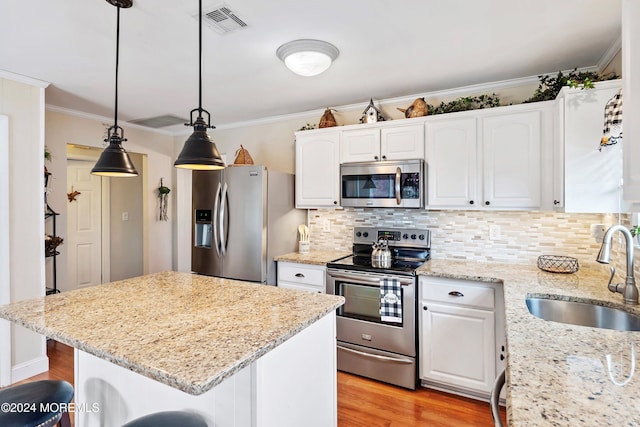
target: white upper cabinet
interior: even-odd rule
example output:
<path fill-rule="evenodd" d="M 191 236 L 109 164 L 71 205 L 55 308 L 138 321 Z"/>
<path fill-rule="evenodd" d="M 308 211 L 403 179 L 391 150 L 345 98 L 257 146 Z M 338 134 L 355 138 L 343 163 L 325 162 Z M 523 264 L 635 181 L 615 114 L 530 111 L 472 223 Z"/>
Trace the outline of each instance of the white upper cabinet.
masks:
<path fill-rule="evenodd" d="M 420 159 L 424 159 L 424 129 L 422 124 L 413 125 L 389 126 L 362 129 L 344 130 L 342 134 L 340 162 L 345 163 L 370 161 Z"/>
<path fill-rule="evenodd" d="M 530 112 L 516 113 L 487 117 L 482 120 L 483 132 L 483 163 L 484 167 L 483 182 L 483 205 L 498 208 L 540 208 L 541 134 L 541 119 L 539 110 Z"/>
<path fill-rule="evenodd" d="M 564 171 L 557 173 L 561 187 L 554 191 L 561 197 L 563 191 L 565 199 L 557 199 L 556 207 L 567 212 L 606 213 L 625 212 L 627 208 L 622 201 L 623 153 L 623 143 L 607 146 L 599 150 L 600 143 L 603 133 L 605 104 L 615 95 L 622 85 L 620 80 L 595 83 L 595 89 L 579 89 L 563 88 L 558 97 L 558 109 L 559 127 L 555 163 L 555 167 Z M 624 101 L 624 114 L 627 118 L 627 100 L 625 96 Z M 627 125 L 630 120 L 624 123 L 624 134 L 627 139 Z"/>
<path fill-rule="evenodd" d="M 640 117 L 640 25 L 640 3 L 636 0 L 622 0 L 622 72 L 624 77 L 623 88 L 623 123 L 624 141 L 623 145 L 624 157 L 624 200 L 635 204 L 640 203 L 640 153 L 640 123 L 637 118 Z"/>
<path fill-rule="evenodd" d="M 427 183 L 427 206 L 432 207 L 472 207 L 479 202 L 478 193 L 478 154 L 477 121 L 475 117 L 459 119 L 436 119 L 426 124 L 426 139 Z"/>
<path fill-rule="evenodd" d="M 340 186 L 339 179 L 339 156 L 340 132 L 319 132 L 303 131 L 296 133 L 296 161 L 295 188 L 296 198 L 295 202 L 296 208 L 307 208 L 338 207 Z"/>
<path fill-rule="evenodd" d="M 496 209 L 539 209 L 541 205 L 541 174 L 544 169 L 541 162 L 543 146 L 551 148 L 552 132 L 552 112 L 550 103 L 538 103 L 524 106 L 504 107 L 488 110 L 479 110 L 467 113 L 449 114 L 445 117 L 433 118 L 426 123 L 426 158 L 428 174 L 427 208 Z"/>

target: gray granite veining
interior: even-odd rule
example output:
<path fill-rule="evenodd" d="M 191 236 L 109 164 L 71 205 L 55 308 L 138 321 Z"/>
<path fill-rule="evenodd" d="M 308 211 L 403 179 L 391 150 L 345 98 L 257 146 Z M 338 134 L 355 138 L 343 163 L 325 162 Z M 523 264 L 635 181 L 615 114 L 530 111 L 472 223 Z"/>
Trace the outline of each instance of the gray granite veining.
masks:
<path fill-rule="evenodd" d="M 582 262 L 579 271 L 573 274 L 558 274 L 543 272 L 534 265 L 506 264 L 469 261 L 456 261 L 435 259 L 425 263 L 417 274 L 467 280 L 476 280 L 504 283 L 507 347 L 507 420 L 510 427 L 536 426 L 640 426 L 640 373 L 635 373 L 635 366 L 640 364 L 640 353 L 635 348 L 640 348 L 640 332 L 626 332 L 578 326 L 541 320 L 529 313 L 524 300 L 528 295 L 545 296 L 560 299 L 590 301 L 640 314 L 640 307 L 623 305 L 621 295 L 608 292 L 608 267 L 595 263 Z"/>
<path fill-rule="evenodd" d="M 340 306 L 344 301 L 343 297 L 284 289 L 258 284 L 177 272 L 164 272 L 0 306 L 0 316 L 44 335 L 193 395 L 202 394 Z"/>

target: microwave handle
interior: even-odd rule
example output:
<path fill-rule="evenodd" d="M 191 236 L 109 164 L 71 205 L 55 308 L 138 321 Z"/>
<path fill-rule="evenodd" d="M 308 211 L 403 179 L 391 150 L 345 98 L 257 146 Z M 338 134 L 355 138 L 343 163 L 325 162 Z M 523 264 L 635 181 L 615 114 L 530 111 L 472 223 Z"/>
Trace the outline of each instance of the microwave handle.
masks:
<path fill-rule="evenodd" d="M 401 174 L 402 172 L 400 167 L 397 167 L 395 177 L 395 193 L 397 206 L 401 204 L 401 188 L 400 184 L 401 178 Z"/>

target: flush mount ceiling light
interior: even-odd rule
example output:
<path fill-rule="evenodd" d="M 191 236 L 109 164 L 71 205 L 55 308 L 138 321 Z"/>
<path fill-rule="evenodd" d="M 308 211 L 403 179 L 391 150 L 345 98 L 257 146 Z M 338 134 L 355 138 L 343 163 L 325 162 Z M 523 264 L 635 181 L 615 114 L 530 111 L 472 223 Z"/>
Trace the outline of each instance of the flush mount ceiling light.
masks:
<path fill-rule="evenodd" d="M 285 64 L 290 70 L 299 75 L 304 76 L 314 76 L 323 72 L 329 68 L 331 64 L 339 55 L 339 50 L 331 44 L 320 40 L 306 39 L 301 39 L 289 42 L 282 45 L 277 49 L 276 54 Z"/>
<path fill-rule="evenodd" d="M 124 130 L 117 125 L 118 107 L 118 81 L 119 47 L 120 13 L 120 8 L 130 8 L 132 5 L 132 0 L 105 0 L 117 8 L 116 52 L 115 83 L 115 102 L 114 125 L 108 128 L 107 137 L 104 141 L 110 144 L 105 148 L 90 173 L 94 175 L 113 177 L 130 177 L 139 176 L 128 154 L 122 146 L 122 142 L 127 140 L 124 136 Z"/>
<path fill-rule="evenodd" d="M 215 144 L 208 134 L 206 129 L 215 127 L 210 124 L 210 113 L 202 108 L 202 0 L 199 0 L 199 104 L 198 108 L 191 110 L 190 115 L 190 123 L 186 124 L 193 127 L 194 131 L 185 143 L 179 155 L 174 164 L 176 168 L 196 170 L 212 170 L 223 169 L 225 166 L 221 156 Z M 199 115 L 194 123 L 193 116 L 196 111 Z M 203 113 L 207 114 L 207 121 L 204 120 Z"/>

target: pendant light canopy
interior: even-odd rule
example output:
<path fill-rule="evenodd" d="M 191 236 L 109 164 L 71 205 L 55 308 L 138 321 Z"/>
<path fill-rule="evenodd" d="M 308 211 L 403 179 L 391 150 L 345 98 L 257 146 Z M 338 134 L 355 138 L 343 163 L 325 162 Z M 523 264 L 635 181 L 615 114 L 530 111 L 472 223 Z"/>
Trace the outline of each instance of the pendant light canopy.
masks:
<path fill-rule="evenodd" d="M 224 162 L 214 142 L 209 136 L 207 132 L 207 128 L 215 128 L 210 122 L 210 113 L 202 108 L 202 0 L 199 0 L 199 107 L 190 111 L 190 123 L 185 125 L 194 127 L 194 131 L 184 144 L 183 148 L 173 166 L 179 168 L 197 170 L 213 170 L 225 168 Z M 194 123 L 193 118 L 196 111 L 198 115 Z M 204 120 L 203 113 L 207 114 L 207 121 Z"/>
<path fill-rule="evenodd" d="M 91 174 L 110 177 L 130 177 L 139 176 L 128 154 L 122 146 L 122 142 L 127 140 L 124 136 L 124 130 L 117 124 L 118 108 L 118 76 L 119 52 L 120 8 L 130 8 L 132 5 L 132 0 L 105 0 L 117 8 L 116 54 L 115 91 L 115 104 L 114 125 L 109 128 L 107 132 L 107 137 L 104 141 L 109 143 L 102 153 L 92 170 Z"/>

